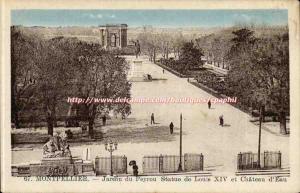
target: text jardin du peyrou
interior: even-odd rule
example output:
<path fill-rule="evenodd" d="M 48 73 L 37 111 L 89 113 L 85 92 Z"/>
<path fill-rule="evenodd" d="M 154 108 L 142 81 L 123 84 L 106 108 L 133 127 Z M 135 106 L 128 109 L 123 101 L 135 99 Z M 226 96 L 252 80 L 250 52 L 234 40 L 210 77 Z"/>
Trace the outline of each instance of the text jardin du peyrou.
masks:
<path fill-rule="evenodd" d="M 68 103 L 84 104 L 97 103 L 149 103 L 166 103 L 164 104 L 171 103 L 189 103 L 193 104 L 200 103 L 208 103 L 209 101 L 213 104 L 220 103 L 220 104 L 231 103 L 236 103 L 237 101 L 237 97 L 213 98 L 215 97 L 206 98 L 202 98 L 184 97 L 180 98 L 170 97 L 155 97 L 149 98 L 145 97 L 135 98 L 125 98 L 127 97 L 121 98 L 119 97 L 114 99 L 110 98 L 103 98 L 89 97 L 85 98 L 77 97 L 68 97 L 67 100 Z"/>

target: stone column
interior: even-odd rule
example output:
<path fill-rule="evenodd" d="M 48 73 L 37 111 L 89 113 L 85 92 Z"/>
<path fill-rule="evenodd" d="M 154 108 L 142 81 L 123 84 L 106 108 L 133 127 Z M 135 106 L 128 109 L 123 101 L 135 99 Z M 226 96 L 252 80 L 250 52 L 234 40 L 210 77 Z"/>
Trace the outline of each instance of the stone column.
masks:
<path fill-rule="evenodd" d="M 104 45 L 104 36 L 103 31 L 105 30 L 101 29 L 100 30 L 101 46 L 103 47 Z"/>
<path fill-rule="evenodd" d="M 106 30 L 106 37 L 105 48 L 109 48 L 110 46 L 110 34 L 107 28 Z"/>
<path fill-rule="evenodd" d="M 120 27 L 119 32 L 119 48 L 122 48 L 122 29 Z"/>

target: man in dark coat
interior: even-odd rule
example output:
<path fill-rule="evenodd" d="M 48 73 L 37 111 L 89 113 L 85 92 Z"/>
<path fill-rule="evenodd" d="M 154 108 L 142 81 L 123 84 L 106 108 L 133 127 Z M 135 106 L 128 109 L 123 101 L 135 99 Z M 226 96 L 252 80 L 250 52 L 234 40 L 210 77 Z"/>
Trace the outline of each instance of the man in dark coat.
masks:
<path fill-rule="evenodd" d="M 173 130 L 174 126 L 172 121 L 169 126 L 170 128 L 170 134 L 173 134 Z"/>
<path fill-rule="evenodd" d="M 211 101 L 209 99 L 208 103 L 208 107 L 210 110 L 211 106 Z"/>
<path fill-rule="evenodd" d="M 138 176 L 138 167 L 135 163 L 133 166 L 133 174 L 134 176 Z"/>
<path fill-rule="evenodd" d="M 219 118 L 220 124 L 223 128 L 224 123 L 224 119 L 222 114 Z"/>
<path fill-rule="evenodd" d="M 152 113 L 151 116 L 151 125 L 154 124 L 155 124 L 154 117 L 154 113 Z"/>

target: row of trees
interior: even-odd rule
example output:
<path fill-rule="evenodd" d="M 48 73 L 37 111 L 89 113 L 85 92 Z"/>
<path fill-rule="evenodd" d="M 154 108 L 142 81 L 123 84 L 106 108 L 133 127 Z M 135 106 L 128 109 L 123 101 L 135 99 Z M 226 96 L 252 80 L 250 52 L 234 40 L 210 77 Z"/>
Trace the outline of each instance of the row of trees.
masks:
<path fill-rule="evenodd" d="M 225 69 L 229 69 L 228 54 L 233 44 L 232 39 L 236 36 L 231 32 L 241 29 L 245 28 L 255 32 L 255 38 L 272 38 L 277 35 L 283 34 L 283 33 L 288 31 L 286 26 L 264 26 L 252 24 L 248 24 L 242 25 L 240 24 L 235 26 L 226 28 L 221 28 L 212 32 L 212 33 L 199 37 L 195 39 L 195 45 L 203 50 L 207 62 L 214 65 Z"/>
<path fill-rule="evenodd" d="M 11 47 L 12 87 L 12 121 L 18 129 L 20 126 L 21 117 L 29 114 L 33 116 L 42 117 L 47 123 L 49 135 L 53 135 L 53 128 L 56 124 L 57 119 L 64 106 L 68 106 L 67 101 L 67 96 L 75 96 L 85 98 L 112 98 L 125 97 L 130 98 L 130 91 L 131 85 L 127 80 L 128 65 L 125 59 L 112 54 L 101 49 L 100 45 L 82 42 L 75 38 L 67 38 L 59 37 L 47 40 L 34 36 L 25 35 L 16 27 L 11 27 Z M 124 114 L 130 114 L 130 105 L 125 103 L 121 104 L 105 104 L 87 103 L 79 107 L 85 111 L 82 115 L 89 125 L 89 133 L 93 136 L 93 127 L 96 117 L 101 113 L 112 110 Z"/>
<path fill-rule="evenodd" d="M 150 61 L 156 62 L 158 58 L 162 61 L 162 63 L 166 65 L 183 74 L 187 74 L 187 72 L 198 67 L 203 65 L 203 61 L 200 59 L 204 55 L 203 51 L 194 44 L 193 41 L 188 41 L 188 39 L 183 36 L 180 32 L 172 34 L 167 32 L 155 33 L 153 30 L 145 28 L 143 33 L 139 34 L 138 38 L 141 45 L 141 51 L 149 57 Z"/>
<path fill-rule="evenodd" d="M 231 41 L 227 41 L 232 38 L 232 34 L 222 33 L 224 34 L 217 34 L 219 35 L 213 34 L 207 35 L 202 37 L 195 40 L 195 43 L 197 47 L 202 49 L 206 59 L 208 63 L 210 63 L 219 67 L 226 68 L 228 69 L 229 67 L 227 64 L 227 55 L 232 45 Z"/>
<path fill-rule="evenodd" d="M 144 28 L 143 32 L 138 35 L 137 39 L 140 41 L 142 53 L 148 56 L 149 56 L 150 61 L 156 61 L 157 57 L 163 58 L 168 60 L 172 53 L 174 58 L 179 58 L 180 53 L 183 45 L 186 41 L 184 36 L 180 32 L 172 34 L 173 33 L 164 32 L 158 33 L 153 31 L 152 29 Z"/>
<path fill-rule="evenodd" d="M 203 54 L 202 50 L 195 47 L 194 43 L 192 42 L 185 42 L 179 50 L 179 54 L 178 59 L 175 60 L 174 58 L 168 59 L 161 59 L 160 62 L 165 65 L 182 74 L 186 75 L 190 74 L 193 70 L 198 69 L 203 66 L 203 62 L 202 58 Z"/>

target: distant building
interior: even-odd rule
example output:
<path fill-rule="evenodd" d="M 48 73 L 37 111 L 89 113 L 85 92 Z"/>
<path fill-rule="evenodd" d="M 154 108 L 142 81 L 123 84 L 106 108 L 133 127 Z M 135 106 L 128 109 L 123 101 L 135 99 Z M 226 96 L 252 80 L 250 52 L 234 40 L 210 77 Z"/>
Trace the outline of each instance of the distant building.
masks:
<path fill-rule="evenodd" d="M 127 46 L 127 24 L 122 24 L 114 25 L 106 24 L 108 25 L 99 26 L 100 30 L 100 33 L 101 45 L 106 49 L 123 48 Z"/>

